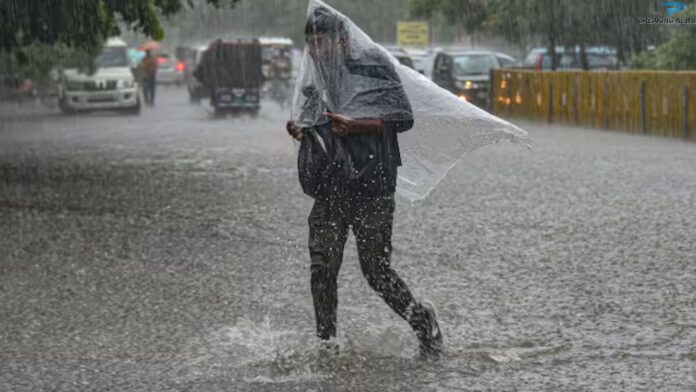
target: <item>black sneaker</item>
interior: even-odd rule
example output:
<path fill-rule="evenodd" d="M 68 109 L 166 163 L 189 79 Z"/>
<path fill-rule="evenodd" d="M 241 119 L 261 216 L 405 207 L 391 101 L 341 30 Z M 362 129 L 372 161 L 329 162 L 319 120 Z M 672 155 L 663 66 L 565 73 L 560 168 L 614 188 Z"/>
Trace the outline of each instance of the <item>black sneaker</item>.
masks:
<path fill-rule="evenodd" d="M 430 360 L 438 360 L 443 350 L 443 337 L 442 332 L 437 322 L 435 313 L 431 305 L 427 303 L 419 306 L 420 309 L 414 310 L 414 319 L 418 320 L 419 326 L 416 333 L 420 341 L 419 351 L 421 359 Z"/>
<path fill-rule="evenodd" d="M 340 347 L 338 343 L 334 341 L 327 340 L 319 342 L 319 346 L 318 351 L 319 351 L 319 355 L 327 358 L 334 356 L 338 356 L 340 352 Z"/>

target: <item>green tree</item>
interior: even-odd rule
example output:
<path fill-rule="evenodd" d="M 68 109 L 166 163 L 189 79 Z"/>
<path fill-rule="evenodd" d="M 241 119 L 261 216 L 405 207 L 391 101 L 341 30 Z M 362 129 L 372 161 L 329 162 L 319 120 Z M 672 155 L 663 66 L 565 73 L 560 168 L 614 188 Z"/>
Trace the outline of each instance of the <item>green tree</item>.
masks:
<path fill-rule="evenodd" d="M 514 43 L 520 43 L 526 39 L 537 37 L 541 38 L 547 48 L 551 58 L 552 69 L 556 68 L 558 64 L 556 53 L 556 47 L 563 44 L 564 29 L 568 28 L 567 22 L 569 18 L 568 3 L 564 0 L 529 0 L 525 1 L 513 0 L 487 0 L 486 20 L 482 23 L 482 27 L 494 34 L 501 36 Z"/>
<path fill-rule="evenodd" d="M 457 29 L 457 38 L 460 39 L 462 30 L 470 34 L 474 35 L 481 30 L 482 25 L 486 18 L 486 1 L 482 0 L 411 0 L 410 4 L 412 17 L 421 18 L 431 18 L 436 14 L 443 16 L 448 24 Z"/>
<path fill-rule="evenodd" d="M 691 70 L 696 69 L 696 25 L 680 25 L 678 26 L 673 26 L 668 35 L 668 39 L 660 45 L 653 49 L 649 50 L 645 50 L 632 56 L 632 64 L 634 68 L 644 69 L 667 70 L 673 71 L 678 70 Z M 696 7 L 690 6 L 686 13 L 679 16 L 692 18 L 696 17 Z M 653 26 L 642 26 L 648 28 Z"/>
<path fill-rule="evenodd" d="M 7 0 L 1 0 L 0 5 L 0 50 L 9 52 L 35 44 L 63 44 L 69 47 L 79 47 L 89 53 L 96 54 L 107 37 L 118 33 L 118 22 L 122 21 L 128 28 L 141 32 L 155 39 L 160 39 L 164 36 L 159 17 L 173 15 L 183 8 L 182 0 Z M 218 6 L 225 0 L 207 0 L 208 3 Z M 232 5 L 239 0 L 227 0 Z M 189 6 L 193 5 L 192 0 L 186 0 Z"/>
<path fill-rule="evenodd" d="M 291 37 L 298 45 L 304 41 L 304 24 L 306 17 L 308 0 L 253 0 L 241 1 L 233 8 L 216 9 L 212 6 L 204 4 L 204 0 L 194 0 L 195 7 L 186 9 L 174 17 L 164 22 L 165 32 L 177 32 L 182 40 L 191 43 L 203 43 L 218 37 L 239 35 L 282 36 Z M 376 41 L 388 43 L 396 42 L 397 21 L 409 19 L 409 0 L 381 0 L 377 1 L 363 0 L 329 0 L 327 3 L 347 16 Z"/>
<path fill-rule="evenodd" d="M 161 22 L 161 17 L 169 17 L 187 7 L 193 7 L 200 0 L 0 0 L 0 70 L 36 80 L 46 79 L 50 70 L 57 65 L 88 65 L 97 54 L 108 37 L 120 34 L 119 25 L 131 30 L 141 32 L 157 40 L 162 39 L 164 34 Z M 228 3 L 231 7 L 240 0 L 204 0 L 207 4 L 218 7 Z"/>
<path fill-rule="evenodd" d="M 503 37 L 511 42 L 521 44 L 529 42 L 540 41 L 547 47 L 550 55 L 553 69 L 558 66 L 559 59 L 555 52 L 557 47 L 580 48 L 580 62 L 584 68 L 588 68 L 588 60 L 584 49 L 590 46 L 607 46 L 615 48 L 620 60 L 625 61 L 633 54 L 641 51 L 650 45 L 664 40 L 664 29 L 656 26 L 648 26 L 639 24 L 637 18 L 661 14 L 658 2 L 651 0 L 502 0 L 485 0 L 481 1 L 467 0 L 410 0 L 413 14 L 428 17 L 438 13 L 445 15 L 452 25 L 461 24 L 470 34 L 481 29 L 491 34 Z"/>

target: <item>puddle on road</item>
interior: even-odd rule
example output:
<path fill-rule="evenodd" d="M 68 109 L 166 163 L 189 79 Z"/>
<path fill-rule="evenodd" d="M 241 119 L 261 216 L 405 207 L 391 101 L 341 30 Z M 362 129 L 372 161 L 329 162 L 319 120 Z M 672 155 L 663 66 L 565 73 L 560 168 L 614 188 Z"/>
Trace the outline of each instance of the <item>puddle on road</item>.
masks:
<path fill-rule="evenodd" d="M 558 353 L 559 347 L 538 347 L 484 348 L 449 347 L 442 360 L 435 362 L 424 362 L 417 360 L 413 337 L 400 334 L 397 328 L 372 327 L 361 331 L 359 337 L 347 336 L 339 337 L 340 350 L 338 354 L 322 347 L 311 333 L 304 334 L 295 329 L 281 328 L 267 316 L 258 322 L 241 317 L 235 325 L 222 327 L 189 343 L 185 353 L 186 358 L 179 363 L 179 384 L 194 383 L 204 380 L 224 378 L 249 386 L 282 384 L 278 390 L 283 390 L 289 385 L 308 385 L 329 380 L 346 382 L 357 387 L 363 384 L 363 378 L 380 377 L 385 374 L 404 374 L 404 382 L 417 373 L 421 380 L 430 380 L 430 386 L 438 385 L 439 375 L 477 376 L 492 368 L 517 364 L 550 353 Z M 402 390 L 396 383 L 391 390 Z"/>

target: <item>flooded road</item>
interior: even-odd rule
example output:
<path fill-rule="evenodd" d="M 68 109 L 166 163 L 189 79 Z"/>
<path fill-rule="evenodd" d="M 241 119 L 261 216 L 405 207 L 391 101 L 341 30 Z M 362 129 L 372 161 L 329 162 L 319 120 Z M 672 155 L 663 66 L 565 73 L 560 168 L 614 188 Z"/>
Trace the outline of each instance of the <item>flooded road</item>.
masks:
<path fill-rule="evenodd" d="M 157 106 L 136 117 L 98 113 L 70 116 L 27 110 L 3 110 L 0 139 L 0 391 L 528 391 L 615 390 L 694 391 L 696 379 L 696 144 L 617 133 L 524 123 L 536 144 L 531 152 L 507 144 L 487 148 L 467 156 L 425 201 L 413 204 L 397 199 L 393 265 L 418 297 L 435 303 L 445 335 L 446 354 L 439 363 L 416 362 L 416 339 L 409 329 L 370 289 L 359 270 L 353 237 L 348 241 L 339 282 L 339 356 L 327 356 L 315 347 L 307 245 L 307 218 L 312 200 L 302 194 L 297 178 L 294 145 L 283 129 L 288 115 L 268 101 L 258 118 L 215 118 L 202 106 L 189 105 L 184 90 L 162 89 Z"/>

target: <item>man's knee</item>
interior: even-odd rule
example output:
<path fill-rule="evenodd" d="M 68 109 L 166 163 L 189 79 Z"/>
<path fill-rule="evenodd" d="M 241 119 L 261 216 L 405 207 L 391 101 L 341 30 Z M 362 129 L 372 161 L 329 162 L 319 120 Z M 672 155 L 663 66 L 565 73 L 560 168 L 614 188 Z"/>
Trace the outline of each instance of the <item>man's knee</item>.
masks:
<path fill-rule="evenodd" d="M 383 290 L 384 286 L 388 284 L 390 273 L 389 268 L 379 263 L 374 263 L 363 266 L 362 271 L 370 287 L 378 292 Z"/>
<path fill-rule="evenodd" d="M 330 271 L 328 264 L 322 261 L 315 262 L 313 258 L 310 268 L 310 270 L 312 277 L 316 276 L 320 276 L 329 275 Z"/>
<path fill-rule="evenodd" d="M 314 240 L 310 239 L 309 244 L 310 257 L 311 263 L 311 267 L 312 271 L 317 270 L 317 271 L 327 269 L 334 263 L 334 259 L 336 256 L 328 245 L 320 239 L 316 239 Z"/>
<path fill-rule="evenodd" d="M 337 270 L 340 266 L 342 260 L 343 248 L 345 245 L 345 238 L 333 226 L 330 231 L 323 227 L 314 227 L 310 226 L 310 234 L 308 244 L 310 255 L 312 269 L 326 269 L 328 274 L 329 271 Z"/>

